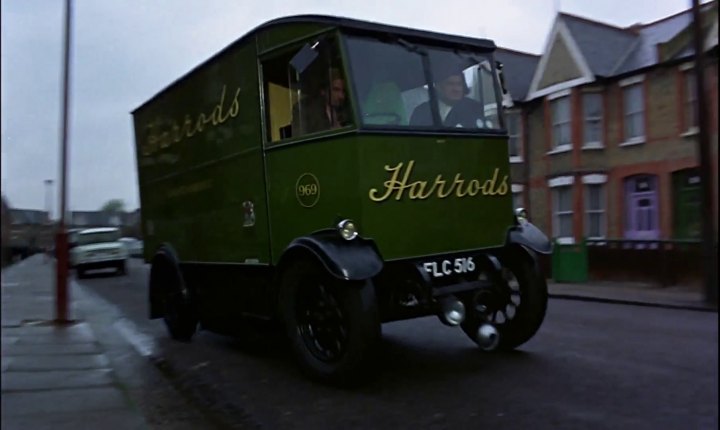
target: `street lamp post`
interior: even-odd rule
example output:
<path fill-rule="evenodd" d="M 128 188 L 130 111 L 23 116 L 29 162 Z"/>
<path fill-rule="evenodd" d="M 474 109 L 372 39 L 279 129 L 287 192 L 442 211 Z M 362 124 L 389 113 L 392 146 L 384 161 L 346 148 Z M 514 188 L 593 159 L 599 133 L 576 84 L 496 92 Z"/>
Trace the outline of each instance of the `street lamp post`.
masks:
<path fill-rule="evenodd" d="M 65 15 L 63 86 L 62 124 L 61 143 L 61 166 L 60 189 L 60 210 L 58 228 L 56 234 L 56 250 L 57 254 L 56 267 L 56 324 L 67 324 L 71 322 L 68 316 L 68 251 L 68 235 L 65 224 L 67 196 L 67 160 L 69 105 L 70 46 L 71 26 L 71 0 L 66 0 Z"/>

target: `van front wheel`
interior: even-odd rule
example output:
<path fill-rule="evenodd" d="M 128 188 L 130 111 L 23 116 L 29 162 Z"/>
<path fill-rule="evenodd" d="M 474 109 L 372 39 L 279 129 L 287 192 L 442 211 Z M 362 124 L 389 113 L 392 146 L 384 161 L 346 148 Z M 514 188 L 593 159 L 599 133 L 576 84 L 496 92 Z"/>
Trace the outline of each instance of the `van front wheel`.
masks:
<path fill-rule="evenodd" d="M 280 310 L 292 348 L 302 369 L 314 377 L 327 382 L 345 384 L 359 380 L 367 367 L 381 334 L 381 326 L 374 287 L 370 280 L 352 282 L 338 280 L 326 272 L 316 261 L 302 260 L 292 264 L 284 274 L 280 300 Z"/>
<path fill-rule="evenodd" d="M 512 248 L 498 256 L 502 267 L 501 272 L 492 288 L 478 291 L 466 303 L 469 310 L 466 320 L 462 324 L 463 331 L 484 350 L 512 350 L 525 343 L 535 335 L 544 320 L 548 299 L 548 292 L 545 279 L 536 262 L 522 249 Z M 497 330 L 499 337 L 497 342 L 481 339 L 478 332 L 483 324 L 490 324 Z"/>

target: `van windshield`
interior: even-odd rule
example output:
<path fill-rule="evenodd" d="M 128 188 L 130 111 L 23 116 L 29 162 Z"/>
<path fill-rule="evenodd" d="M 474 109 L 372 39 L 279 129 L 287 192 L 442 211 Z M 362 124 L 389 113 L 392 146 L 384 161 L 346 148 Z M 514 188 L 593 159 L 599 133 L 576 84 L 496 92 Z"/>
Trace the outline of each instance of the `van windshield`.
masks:
<path fill-rule="evenodd" d="M 481 51 L 457 50 L 420 44 L 413 44 L 401 39 L 390 41 L 369 37 L 347 36 L 347 43 L 352 79 L 358 99 L 361 121 L 364 126 L 401 129 L 473 131 L 503 129 L 498 83 L 491 53 Z"/>

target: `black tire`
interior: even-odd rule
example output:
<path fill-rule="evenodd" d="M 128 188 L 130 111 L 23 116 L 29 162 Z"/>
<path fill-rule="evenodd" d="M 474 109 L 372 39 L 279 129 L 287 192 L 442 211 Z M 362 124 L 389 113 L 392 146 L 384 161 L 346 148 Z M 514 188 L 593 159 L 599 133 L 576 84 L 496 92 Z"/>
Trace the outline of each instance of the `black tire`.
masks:
<path fill-rule="evenodd" d="M 152 287 L 159 288 L 161 292 L 163 319 L 169 334 L 174 340 L 189 342 L 196 331 L 198 322 L 197 314 L 194 304 L 192 295 L 189 290 L 184 284 L 179 269 L 170 261 L 165 257 L 157 259 L 153 264 L 158 264 L 158 273 L 155 280 L 159 284 Z"/>
<path fill-rule="evenodd" d="M 117 274 L 121 276 L 126 275 L 127 273 L 126 261 L 123 261 L 118 265 L 117 270 Z"/>
<path fill-rule="evenodd" d="M 336 279 L 314 260 L 304 259 L 292 263 L 283 274 L 280 296 L 280 312 L 294 353 L 302 370 L 311 376 L 324 382 L 339 385 L 352 385 L 360 381 L 370 367 L 381 335 L 381 325 L 374 286 L 370 280 L 350 282 Z"/>
<path fill-rule="evenodd" d="M 506 351 L 515 349 L 529 340 L 536 334 L 544 319 L 546 313 L 548 298 L 547 284 L 536 262 L 527 252 L 520 248 L 514 248 L 497 257 L 503 267 L 503 276 L 505 282 L 498 280 L 496 293 L 490 292 L 484 293 L 494 295 L 488 302 L 488 312 L 483 313 L 478 310 L 478 305 L 484 302 L 482 296 L 475 295 L 470 299 L 471 303 L 466 303 L 468 311 L 466 319 L 461 326 L 466 335 L 483 348 L 477 339 L 477 332 L 481 324 L 488 322 L 493 323 L 499 334 L 499 342 L 493 350 Z M 505 302 L 505 307 L 501 306 Z"/>

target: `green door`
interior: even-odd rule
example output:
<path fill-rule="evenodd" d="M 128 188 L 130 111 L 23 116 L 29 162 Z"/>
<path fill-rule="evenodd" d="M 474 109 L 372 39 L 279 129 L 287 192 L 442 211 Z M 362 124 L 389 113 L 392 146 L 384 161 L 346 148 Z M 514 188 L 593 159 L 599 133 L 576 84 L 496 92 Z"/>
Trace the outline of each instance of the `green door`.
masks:
<path fill-rule="evenodd" d="M 674 207 L 674 221 L 673 223 L 674 239 L 696 239 L 700 238 L 701 231 L 700 206 L 700 186 L 699 175 L 696 169 L 689 169 L 673 173 Z"/>

